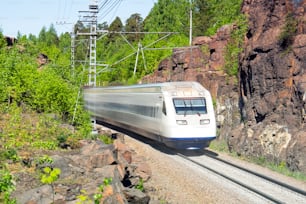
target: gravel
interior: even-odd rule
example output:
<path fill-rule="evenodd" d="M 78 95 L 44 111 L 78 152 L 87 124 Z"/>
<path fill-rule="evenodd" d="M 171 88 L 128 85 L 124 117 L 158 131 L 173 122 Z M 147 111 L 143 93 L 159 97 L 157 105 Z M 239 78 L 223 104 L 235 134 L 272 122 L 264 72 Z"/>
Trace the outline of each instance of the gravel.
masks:
<path fill-rule="evenodd" d="M 150 189 L 149 194 L 152 200 L 157 200 L 161 203 L 182 204 L 190 203 L 194 204 L 213 203 L 250 203 L 239 197 L 237 197 L 237 194 L 232 192 L 229 186 L 220 188 L 220 184 L 223 186 L 227 184 L 221 184 L 215 181 L 214 182 L 215 176 L 208 172 L 203 172 L 203 170 L 184 162 L 183 160 L 174 155 L 163 152 L 164 148 L 160 148 L 156 149 L 156 144 L 151 145 L 144 143 L 127 136 L 125 138 L 125 143 L 136 151 L 137 155 L 142 155 L 150 166 L 152 171 L 152 178 L 144 184 L 145 189 Z"/>
<path fill-rule="evenodd" d="M 151 204 L 159 203 L 180 204 L 192 203 L 192 204 L 215 203 L 226 203 L 231 204 L 242 203 L 258 203 L 261 199 L 238 187 L 234 184 L 219 177 L 214 174 L 184 160 L 176 155 L 170 153 L 167 148 L 153 141 L 136 137 L 125 136 L 124 140 L 126 144 L 134 150 L 137 155 L 141 155 L 149 165 L 152 172 L 152 176 L 148 181 L 144 183 L 144 187 L 151 198 Z M 263 167 L 238 159 L 222 153 L 218 153 L 218 157 L 224 159 L 266 175 L 283 182 L 300 188 L 306 191 L 306 182 L 302 182 L 279 174 Z"/>

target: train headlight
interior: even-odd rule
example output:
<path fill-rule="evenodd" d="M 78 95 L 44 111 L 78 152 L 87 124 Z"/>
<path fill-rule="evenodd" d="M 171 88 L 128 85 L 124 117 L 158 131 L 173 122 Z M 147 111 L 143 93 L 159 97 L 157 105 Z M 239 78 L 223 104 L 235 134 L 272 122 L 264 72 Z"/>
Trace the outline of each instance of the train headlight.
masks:
<path fill-rule="evenodd" d="M 176 120 L 176 123 L 179 125 L 187 125 L 187 121 L 185 120 Z"/>
<path fill-rule="evenodd" d="M 171 95 L 173 96 L 177 96 L 177 92 L 172 92 Z"/>
<path fill-rule="evenodd" d="M 200 97 L 201 96 L 205 96 L 205 92 L 199 92 Z"/>
<path fill-rule="evenodd" d="M 206 125 L 210 123 L 210 120 L 208 119 L 203 119 L 201 120 L 200 121 L 200 125 Z"/>

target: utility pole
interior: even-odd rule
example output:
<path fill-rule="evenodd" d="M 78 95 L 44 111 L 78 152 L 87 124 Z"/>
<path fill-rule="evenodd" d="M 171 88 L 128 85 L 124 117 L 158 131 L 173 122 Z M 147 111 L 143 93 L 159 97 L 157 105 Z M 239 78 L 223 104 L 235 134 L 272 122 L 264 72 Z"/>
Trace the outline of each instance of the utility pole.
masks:
<path fill-rule="evenodd" d="M 97 0 L 91 0 L 93 1 L 91 5 L 89 5 L 89 11 L 91 15 L 90 30 L 90 47 L 89 66 L 89 78 L 88 82 L 90 86 L 96 86 L 96 50 L 97 32 L 97 20 L 98 8 L 98 4 Z"/>
<path fill-rule="evenodd" d="M 75 38 L 76 36 L 74 32 L 74 27 L 72 28 L 71 37 L 71 65 L 72 73 L 71 73 L 74 78 L 75 72 Z"/>
<path fill-rule="evenodd" d="M 81 21 L 89 23 L 90 28 L 90 32 L 88 33 L 77 33 L 77 35 L 89 35 L 89 58 L 88 77 L 88 85 L 91 86 L 96 86 L 96 77 L 97 69 L 96 71 L 97 66 L 96 62 L 96 51 L 97 31 L 97 17 L 99 10 L 98 1 L 96 0 L 92 0 L 92 2 L 89 6 L 89 11 L 78 11 L 81 12 L 88 13 L 88 15 L 82 17 L 85 19 Z"/>
<path fill-rule="evenodd" d="M 190 27 L 189 32 L 190 30 L 189 35 L 189 44 L 191 47 L 192 43 L 192 0 L 190 0 Z"/>

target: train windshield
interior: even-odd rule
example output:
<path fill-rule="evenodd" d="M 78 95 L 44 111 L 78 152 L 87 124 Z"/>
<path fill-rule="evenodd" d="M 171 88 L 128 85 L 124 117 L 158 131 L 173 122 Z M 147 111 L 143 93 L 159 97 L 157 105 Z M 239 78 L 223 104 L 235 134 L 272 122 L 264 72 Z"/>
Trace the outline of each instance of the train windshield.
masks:
<path fill-rule="evenodd" d="M 206 102 L 205 98 L 174 98 L 173 101 L 176 113 L 176 114 L 181 115 L 195 115 L 195 114 L 199 115 L 203 114 L 207 114 Z"/>

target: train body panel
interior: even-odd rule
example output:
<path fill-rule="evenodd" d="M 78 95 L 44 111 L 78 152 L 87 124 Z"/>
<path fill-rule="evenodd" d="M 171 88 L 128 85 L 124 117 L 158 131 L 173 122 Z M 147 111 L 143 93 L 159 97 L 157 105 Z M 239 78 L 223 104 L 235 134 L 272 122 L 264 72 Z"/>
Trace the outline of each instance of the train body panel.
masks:
<path fill-rule="evenodd" d="M 122 128 L 126 128 L 141 135 L 161 142 L 169 146 L 176 148 L 184 149 L 203 148 L 208 146 L 211 140 L 216 139 L 216 125 L 211 95 L 206 89 L 196 82 L 169 82 L 165 83 L 139 85 L 101 88 L 102 87 L 85 88 L 84 92 L 85 108 L 90 111 L 92 117 Z"/>

